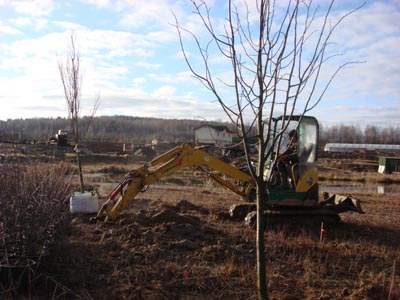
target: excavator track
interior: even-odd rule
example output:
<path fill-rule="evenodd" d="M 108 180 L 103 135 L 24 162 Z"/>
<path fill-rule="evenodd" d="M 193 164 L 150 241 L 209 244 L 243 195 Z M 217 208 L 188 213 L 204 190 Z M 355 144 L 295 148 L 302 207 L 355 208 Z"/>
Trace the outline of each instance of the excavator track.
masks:
<path fill-rule="evenodd" d="M 335 211 L 330 208 L 326 207 L 321 207 L 317 206 L 315 207 L 310 207 L 306 208 L 302 207 L 294 208 L 287 208 L 283 207 L 275 208 L 270 208 L 265 211 L 266 223 L 281 224 L 279 223 L 290 224 L 303 224 L 301 225 L 320 226 L 322 222 L 327 226 L 331 226 L 335 225 L 340 222 L 340 216 Z M 253 227 L 256 223 L 256 211 L 251 211 L 253 212 L 248 213 L 244 220 L 248 226 Z"/>
<path fill-rule="evenodd" d="M 361 207 L 360 200 L 347 196 L 334 194 L 324 193 L 324 200 L 313 206 L 267 206 L 265 213 L 267 223 L 289 223 L 317 225 L 322 223 L 328 226 L 336 225 L 341 220 L 339 214 L 346 212 L 354 212 L 362 214 L 364 213 Z M 232 205 L 229 212 L 231 218 L 238 220 L 245 220 L 245 223 L 250 226 L 254 226 L 256 219 L 256 205 L 253 203 L 240 204 Z"/>

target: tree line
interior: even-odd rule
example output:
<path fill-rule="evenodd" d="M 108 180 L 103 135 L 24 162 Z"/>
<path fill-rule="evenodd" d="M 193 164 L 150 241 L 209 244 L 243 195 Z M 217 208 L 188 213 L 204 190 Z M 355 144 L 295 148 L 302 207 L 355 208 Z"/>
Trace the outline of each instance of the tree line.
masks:
<path fill-rule="evenodd" d="M 83 136 L 83 140 L 87 142 L 109 142 L 145 144 L 154 139 L 177 142 L 184 141 L 190 141 L 194 140 L 194 129 L 206 122 L 198 120 L 186 120 L 168 119 L 148 118 L 124 116 L 100 116 L 93 118 L 92 122 L 89 127 L 90 117 L 82 117 L 79 121 L 80 132 Z M 5 141 L 30 141 L 45 142 L 60 129 L 69 131 L 70 122 L 67 118 L 56 117 L 58 118 L 9 119 L 5 121 L 0 121 L 0 140 Z"/>
<path fill-rule="evenodd" d="M 320 139 L 321 145 L 328 143 L 334 143 L 373 144 L 400 144 L 400 128 L 398 125 L 397 127 L 391 126 L 380 127 L 368 125 L 362 128 L 358 125 L 349 125 L 339 124 L 341 125 L 320 126 Z"/>
<path fill-rule="evenodd" d="M 84 140 L 89 142 L 110 142 L 144 144 L 149 142 L 154 139 L 158 139 L 163 141 L 182 142 L 189 142 L 194 140 L 194 130 L 195 128 L 207 123 L 207 122 L 199 120 L 191 120 L 148 118 L 125 116 L 96 116 L 88 129 L 90 117 L 83 117 L 80 121 L 80 132 L 84 133 Z M 370 125 L 363 128 L 358 125 L 342 125 L 320 126 L 320 144 L 323 145 L 327 143 L 357 143 L 380 144 L 400 144 L 400 127 L 389 126 L 383 127 L 379 127 Z M 69 131 L 69 119 L 58 117 L 51 118 L 9 119 L 5 121 L 0 121 L 0 141 L 32 141 L 43 142 L 47 141 L 50 136 L 56 134 L 59 129 Z M 225 125 L 230 126 L 226 123 L 217 123 Z"/>

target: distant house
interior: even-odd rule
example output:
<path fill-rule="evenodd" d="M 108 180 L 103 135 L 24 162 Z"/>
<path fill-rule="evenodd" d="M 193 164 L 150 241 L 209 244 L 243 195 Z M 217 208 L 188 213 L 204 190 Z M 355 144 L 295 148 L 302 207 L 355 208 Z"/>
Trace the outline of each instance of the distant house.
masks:
<path fill-rule="evenodd" d="M 206 144 L 211 145 L 224 146 L 232 143 L 233 138 L 236 135 L 225 126 L 221 125 L 213 125 L 207 124 L 196 128 L 195 131 L 195 141 L 197 145 L 202 145 Z"/>

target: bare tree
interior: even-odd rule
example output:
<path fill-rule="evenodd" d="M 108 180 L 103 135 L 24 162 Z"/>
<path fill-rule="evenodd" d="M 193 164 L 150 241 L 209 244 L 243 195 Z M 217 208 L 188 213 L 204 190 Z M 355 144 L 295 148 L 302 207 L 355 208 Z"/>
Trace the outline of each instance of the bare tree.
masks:
<path fill-rule="evenodd" d="M 70 121 L 70 128 L 74 139 L 75 149 L 80 181 L 80 189 L 83 194 L 84 190 L 84 185 L 82 167 L 80 155 L 80 150 L 81 142 L 84 138 L 84 135 L 88 129 L 99 105 L 99 96 L 96 97 L 86 130 L 81 133 L 79 127 L 79 120 L 81 113 L 81 100 L 82 78 L 80 70 L 80 55 L 76 45 L 76 34 L 71 33 L 67 51 L 65 64 L 60 57 L 58 60 L 58 66 L 64 90 L 68 113 L 68 117 Z"/>
<path fill-rule="evenodd" d="M 324 74 L 325 81 L 321 87 L 319 83 L 323 67 L 327 61 L 337 56 L 329 48 L 332 35 L 339 24 L 350 14 L 359 8 L 335 19 L 330 17 L 334 1 L 331 1 L 323 12 L 319 7 L 314 7 L 311 1 L 296 0 L 287 2 L 262 0 L 256 1 L 254 8 L 250 9 L 248 4 L 253 2 L 228 1 L 227 17 L 223 26 L 214 22 L 210 8 L 205 1 L 192 0 L 194 12 L 205 29 L 206 38 L 201 34 L 197 34 L 181 25 L 175 15 L 175 26 L 178 32 L 182 51 L 187 64 L 193 75 L 213 94 L 223 110 L 235 126 L 245 146 L 247 163 L 251 166 L 247 145 L 249 130 L 245 125 L 250 121 L 251 127 L 257 127 L 258 146 L 259 150 L 257 168 L 251 167 L 250 171 L 256 183 L 257 221 L 257 265 L 258 295 L 259 299 L 268 299 L 265 246 L 264 238 L 265 218 L 264 214 L 265 200 L 265 189 L 270 179 L 264 181 L 264 171 L 267 159 L 276 145 L 281 143 L 283 133 L 288 127 L 294 113 L 303 115 L 313 109 L 321 100 L 332 81 L 339 71 L 350 62 L 341 64 L 329 74 Z M 269 133 L 272 129 L 273 118 L 278 112 L 290 118 L 283 121 L 278 133 L 273 139 Z M 231 70 L 230 79 L 220 76 L 217 68 L 221 62 L 225 62 Z M 190 50 L 185 38 L 194 41 L 195 50 Z M 232 92 L 228 95 L 227 88 Z"/>

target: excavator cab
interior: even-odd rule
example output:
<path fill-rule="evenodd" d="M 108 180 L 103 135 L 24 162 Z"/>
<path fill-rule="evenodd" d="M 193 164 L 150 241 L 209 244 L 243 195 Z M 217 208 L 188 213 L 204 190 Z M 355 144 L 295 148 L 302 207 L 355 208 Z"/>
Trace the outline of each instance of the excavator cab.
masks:
<path fill-rule="evenodd" d="M 316 118 L 308 116 L 282 116 L 274 120 L 274 127 L 271 140 L 275 141 L 274 150 L 269 161 L 268 170 L 266 174 L 267 186 L 267 200 L 269 204 L 283 206 L 314 206 L 318 201 L 318 171 L 317 167 L 318 159 L 318 144 L 319 126 Z"/>

